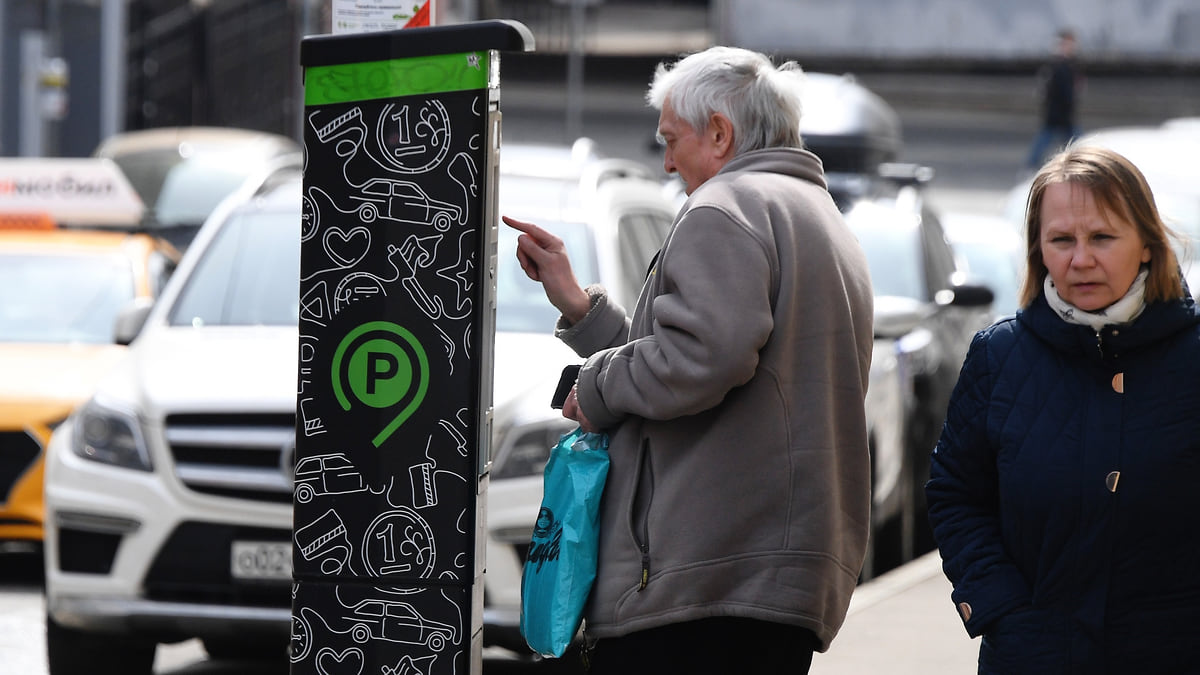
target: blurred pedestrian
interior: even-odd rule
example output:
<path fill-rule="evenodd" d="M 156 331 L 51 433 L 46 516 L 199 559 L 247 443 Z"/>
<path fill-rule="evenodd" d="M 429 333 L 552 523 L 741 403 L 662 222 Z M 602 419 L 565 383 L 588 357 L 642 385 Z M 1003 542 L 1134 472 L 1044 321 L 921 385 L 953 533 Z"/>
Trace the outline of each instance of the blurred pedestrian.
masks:
<path fill-rule="evenodd" d="M 1197 673 L 1195 642 L 1200 623 L 1200 449 L 1200 314 L 1182 279 L 1179 264 L 1145 178 L 1125 157 L 1098 147 L 1071 147 L 1050 159 L 1033 178 L 1026 215 L 1027 268 L 1021 295 L 1022 311 L 976 334 L 967 356 L 932 461 L 931 478 L 926 487 L 931 522 L 956 607 L 970 636 L 980 636 L 979 673 Z"/>
<path fill-rule="evenodd" d="M 1041 108 L 1040 126 L 1032 144 L 1026 162 L 1026 169 L 1033 172 L 1042 164 L 1048 151 L 1062 147 L 1080 135 L 1080 129 L 1077 120 L 1077 105 L 1083 82 L 1082 72 L 1076 60 L 1075 53 L 1077 44 L 1075 33 L 1067 28 L 1057 32 L 1057 46 L 1051 59 L 1039 70 L 1038 77 Z"/>
<path fill-rule="evenodd" d="M 529 277 L 542 283 L 551 302 L 563 313 L 555 333 L 586 359 L 562 412 L 583 426 L 609 432 L 611 465 L 603 501 L 598 574 L 585 618 L 592 673 L 806 673 L 814 651 L 825 651 L 841 626 L 864 559 L 869 524 L 870 472 L 864 406 L 872 348 L 873 297 L 865 255 L 830 197 L 819 158 L 802 147 L 800 128 L 802 70 L 792 61 L 776 66 L 764 54 L 718 46 L 657 68 L 646 100 L 660 111 L 658 133 L 665 145 L 664 169 L 681 177 L 689 197 L 653 264 L 631 318 L 599 287 L 580 288 L 559 239 L 533 224 L 504 219 L 520 232 L 517 257 Z"/>

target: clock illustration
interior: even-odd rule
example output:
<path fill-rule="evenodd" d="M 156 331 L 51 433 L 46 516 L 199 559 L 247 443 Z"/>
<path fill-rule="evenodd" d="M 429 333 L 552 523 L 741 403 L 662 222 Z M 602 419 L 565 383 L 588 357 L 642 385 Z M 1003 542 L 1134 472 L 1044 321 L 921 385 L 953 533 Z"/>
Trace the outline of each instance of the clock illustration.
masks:
<path fill-rule="evenodd" d="M 307 241 L 315 234 L 319 226 L 320 214 L 315 202 L 308 195 L 304 195 L 302 199 L 301 230 L 301 241 Z"/>
<path fill-rule="evenodd" d="M 311 650 L 312 644 L 312 637 L 311 628 L 308 622 L 302 617 L 297 615 L 293 615 L 291 627 L 291 637 L 289 653 L 291 662 L 298 662 L 304 659 Z M 301 614 L 308 609 L 306 608 L 301 608 Z"/>

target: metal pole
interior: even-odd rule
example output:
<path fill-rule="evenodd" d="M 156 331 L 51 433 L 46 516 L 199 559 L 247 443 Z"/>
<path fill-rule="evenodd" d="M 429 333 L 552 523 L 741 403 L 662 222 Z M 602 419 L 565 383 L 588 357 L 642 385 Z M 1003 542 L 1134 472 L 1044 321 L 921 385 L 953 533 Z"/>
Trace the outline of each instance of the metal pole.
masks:
<path fill-rule="evenodd" d="M 582 135 L 583 124 L 582 119 L 583 110 L 584 48 L 583 42 L 585 23 L 585 0 L 571 0 L 570 11 L 570 44 L 568 56 L 566 134 L 568 143 L 572 143 Z"/>
<path fill-rule="evenodd" d="M 44 28 L 45 32 L 44 57 L 47 61 L 63 57 L 62 40 L 62 0 L 46 0 Z M 61 122 L 47 115 L 44 107 L 41 112 L 44 122 L 43 156 L 58 156 L 60 151 Z M 38 94 L 40 99 L 45 88 L 45 83 L 43 82 Z"/>
<path fill-rule="evenodd" d="M 0 1 L 0 44 L 7 44 L 8 38 L 5 10 L 8 4 Z M 6 138 L 4 122 L 4 110 L 5 106 L 0 105 L 0 156 L 4 156 L 8 155 L 5 142 Z M 3 75 L 6 71 L 4 65 L 4 49 L 0 49 L 0 100 L 2 100 L 7 92 Z"/>
<path fill-rule="evenodd" d="M 101 71 L 99 135 L 102 140 L 123 130 L 126 79 L 125 75 L 127 15 L 126 0 L 104 0 L 101 10 Z"/>
<path fill-rule="evenodd" d="M 21 72 L 19 126 L 19 155 L 26 157 L 36 157 L 43 156 L 45 151 L 45 123 L 42 115 L 39 77 L 44 57 L 44 36 L 41 31 L 27 30 L 20 34 L 20 66 Z"/>

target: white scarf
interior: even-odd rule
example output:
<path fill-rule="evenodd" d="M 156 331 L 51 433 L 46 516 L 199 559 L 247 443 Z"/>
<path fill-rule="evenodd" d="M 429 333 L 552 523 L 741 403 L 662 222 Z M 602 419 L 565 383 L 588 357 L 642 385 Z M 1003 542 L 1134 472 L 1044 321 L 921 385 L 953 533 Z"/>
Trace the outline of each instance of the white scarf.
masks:
<path fill-rule="evenodd" d="M 1044 281 L 1044 291 L 1048 304 L 1061 318 L 1069 323 L 1088 326 L 1098 333 L 1104 326 L 1126 324 L 1137 318 L 1144 309 L 1145 282 L 1148 275 L 1148 268 L 1143 268 L 1122 298 L 1107 307 L 1091 312 L 1083 310 L 1063 300 L 1057 291 L 1051 277 L 1047 274 Z"/>

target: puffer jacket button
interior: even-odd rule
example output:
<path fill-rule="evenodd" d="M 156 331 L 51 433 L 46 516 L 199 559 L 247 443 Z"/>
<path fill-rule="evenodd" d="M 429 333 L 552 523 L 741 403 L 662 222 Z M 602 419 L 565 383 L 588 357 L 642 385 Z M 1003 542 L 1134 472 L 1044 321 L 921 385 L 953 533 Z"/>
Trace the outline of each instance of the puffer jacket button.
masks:
<path fill-rule="evenodd" d="M 1112 386 L 1115 392 L 1120 393 L 1124 393 L 1124 380 L 1123 373 L 1117 373 L 1112 379 Z"/>
<path fill-rule="evenodd" d="M 1120 473 L 1119 471 L 1111 471 L 1106 477 L 1106 487 L 1111 492 L 1115 492 L 1119 481 Z"/>
<path fill-rule="evenodd" d="M 972 613 L 972 608 L 968 603 L 964 602 L 960 602 L 958 607 L 964 621 L 965 622 L 969 621 Z"/>

